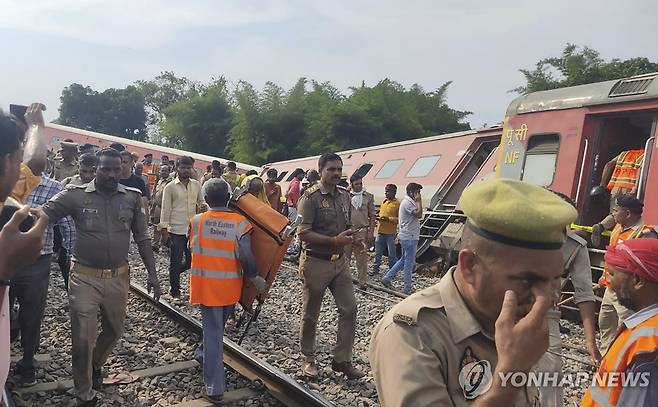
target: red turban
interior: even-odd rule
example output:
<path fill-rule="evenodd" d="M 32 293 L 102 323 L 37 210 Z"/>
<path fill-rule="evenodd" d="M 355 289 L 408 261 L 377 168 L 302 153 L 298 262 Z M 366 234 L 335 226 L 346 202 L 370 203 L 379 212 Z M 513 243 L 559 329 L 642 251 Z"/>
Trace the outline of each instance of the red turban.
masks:
<path fill-rule="evenodd" d="M 632 273 L 651 281 L 658 282 L 658 239 L 646 238 L 628 240 L 620 243 L 615 246 L 608 246 L 605 255 L 605 263 L 623 272 Z"/>

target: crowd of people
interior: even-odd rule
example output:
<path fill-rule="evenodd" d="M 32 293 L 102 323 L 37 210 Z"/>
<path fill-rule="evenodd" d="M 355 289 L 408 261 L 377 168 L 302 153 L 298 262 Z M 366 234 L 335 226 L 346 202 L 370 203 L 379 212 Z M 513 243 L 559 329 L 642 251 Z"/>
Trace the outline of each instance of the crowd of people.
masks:
<path fill-rule="evenodd" d="M 201 305 L 204 335 L 196 356 L 203 364 L 204 395 L 211 403 L 220 403 L 226 386 L 221 339 L 247 277 L 260 292 L 268 284 L 257 274 L 250 236 L 254 226 L 243 216 L 229 209 L 230 198 L 240 190 L 294 221 L 302 217 L 293 249 L 299 252 L 299 274 L 302 280 L 301 369 L 306 376 L 317 377 L 321 373 L 316 360 L 316 329 L 326 289 L 332 293 L 338 313 L 337 336 L 330 369 L 357 380 L 366 374 L 352 363 L 358 309 L 349 262 L 355 259 L 358 284 L 365 290 L 370 276 L 389 287 L 401 270 L 407 298 L 393 307 L 373 330 L 368 357 L 382 406 L 478 405 L 562 405 L 561 386 L 511 386 L 505 378 L 511 373 L 551 372 L 560 375 L 562 367 L 558 303 L 562 280 L 568 276 L 574 285 L 573 301 L 581 313 L 588 351 L 600 374 L 616 372 L 658 374 L 658 233 L 642 220 L 643 203 L 631 194 L 616 194 L 605 228 L 613 228 L 605 256 L 606 272 L 599 285 L 606 286 L 598 322 L 601 337 L 597 344 L 594 290 L 586 240 L 569 229 L 578 212 L 569 197 L 520 181 L 496 179 L 475 183 L 464 191 L 458 205 L 467 218 L 456 263 L 436 285 L 414 293 L 413 275 L 423 213 L 420 183 L 408 183 L 403 199 L 397 200 L 397 185 L 385 185 L 385 198 L 378 206 L 359 173 L 345 179 L 341 156 L 330 152 L 319 157 L 317 170 L 295 169 L 285 194 L 278 182 L 278 172 L 270 167 L 262 178 L 255 170 L 240 174 L 235 163 L 212 162 L 203 175 L 196 175 L 193 157 L 161 158 L 157 164 L 150 153 L 140 158 L 117 142 L 99 151 L 66 139 L 52 155 L 43 139 L 43 104 L 34 103 L 22 118 L 0 113 L 0 327 L 0 383 L 4 385 L 9 373 L 9 342 L 19 337 L 22 353 L 12 377 L 19 387 L 36 384 L 35 356 L 48 292 L 51 259 L 56 257 L 69 297 L 73 375 L 78 406 L 96 406 L 104 375 L 103 366 L 123 333 L 130 277 L 127 251 L 133 241 L 147 272 L 147 288 L 157 300 L 162 295 L 153 252 L 169 251 L 169 301 L 182 303 L 181 273 L 190 272 L 190 302 Z M 581 402 L 581 406 L 618 405 L 652 406 L 658 398 L 656 382 L 636 387 L 595 380 Z M 369 250 L 374 247 L 374 263 L 368 271 Z M 382 258 L 387 251 L 388 271 L 382 271 Z M 624 180 L 610 169 L 608 178 Z M 99 311 L 102 329 L 96 332 Z"/>

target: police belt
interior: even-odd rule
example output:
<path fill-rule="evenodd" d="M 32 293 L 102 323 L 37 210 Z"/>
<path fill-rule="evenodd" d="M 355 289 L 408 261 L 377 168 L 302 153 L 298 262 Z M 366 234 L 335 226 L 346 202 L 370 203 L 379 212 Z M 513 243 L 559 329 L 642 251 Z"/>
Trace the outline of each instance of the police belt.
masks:
<path fill-rule="evenodd" d="M 305 250 L 305 254 L 308 256 L 327 261 L 336 261 L 340 259 L 343 255 L 343 253 L 321 253 L 310 250 Z"/>
<path fill-rule="evenodd" d="M 116 277 L 124 274 L 129 272 L 129 266 L 127 262 L 115 268 L 105 269 L 101 269 L 87 266 L 83 265 L 78 262 L 72 262 L 72 266 L 71 271 L 73 272 L 91 276 L 93 277 L 107 279 Z"/>

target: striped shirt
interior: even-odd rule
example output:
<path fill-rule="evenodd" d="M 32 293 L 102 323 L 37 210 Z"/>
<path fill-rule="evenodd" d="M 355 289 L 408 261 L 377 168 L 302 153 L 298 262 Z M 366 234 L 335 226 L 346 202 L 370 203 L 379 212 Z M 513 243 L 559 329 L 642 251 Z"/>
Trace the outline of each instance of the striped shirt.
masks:
<path fill-rule="evenodd" d="M 35 188 L 28 196 L 26 200 L 26 204 L 33 208 L 39 207 L 45 203 L 64 189 L 63 185 L 57 181 L 42 174 L 40 183 Z M 72 252 L 75 240 L 75 228 L 73 220 L 69 215 L 59 220 L 56 224 L 59 226 L 62 237 L 62 244 L 69 254 Z M 40 255 L 53 254 L 53 239 L 54 233 L 53 228 L 54 224 L 50 224 L 47 228 L 43 240 L 43 247 Z"/>

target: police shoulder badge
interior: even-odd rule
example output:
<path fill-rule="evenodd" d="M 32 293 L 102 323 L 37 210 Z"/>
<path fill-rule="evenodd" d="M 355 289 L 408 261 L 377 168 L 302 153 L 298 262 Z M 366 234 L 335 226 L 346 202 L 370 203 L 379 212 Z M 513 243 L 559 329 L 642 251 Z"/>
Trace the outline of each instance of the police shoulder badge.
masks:
<path fill-rule="evenodd" d="M 490 362 L 486 360 L 480 360 L 473 352 L 471 346 L 466 346 L 460 362 L 459 383 L 463 391 L 464 396 L 466 400 L 472 400 L 489 390 L 492 384 L 492 374 Z"/>
<path fill-rule="evenodd" d="M 328 208 L 330 207 L 330 203 L 327 199 L 323 199 L 322 198 L 321 203 L 322 208 Z"/>

